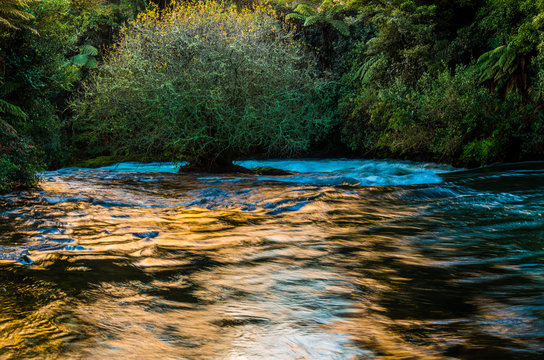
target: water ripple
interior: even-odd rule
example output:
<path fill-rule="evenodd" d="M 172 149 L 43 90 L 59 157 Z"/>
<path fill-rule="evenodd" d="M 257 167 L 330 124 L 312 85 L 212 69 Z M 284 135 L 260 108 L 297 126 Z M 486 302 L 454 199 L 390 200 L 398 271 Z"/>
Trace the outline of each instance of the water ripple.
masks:
<path fill-rule="evenodd" d="M 40 190 L 0 196 L 0 335 L 0 358 L 141 358 L 238 359 L 445 359 L 534 359 L 544 356 L 544 167 L 541 162 L 461 171 L 433 164 L 362 160 L 242 161 L 243 166 L 272 166 L 298 172 L 287 177 L 176 175 L 178 164 L 122 164 L 96 170 L 68 169 L 44 173 Z"/>

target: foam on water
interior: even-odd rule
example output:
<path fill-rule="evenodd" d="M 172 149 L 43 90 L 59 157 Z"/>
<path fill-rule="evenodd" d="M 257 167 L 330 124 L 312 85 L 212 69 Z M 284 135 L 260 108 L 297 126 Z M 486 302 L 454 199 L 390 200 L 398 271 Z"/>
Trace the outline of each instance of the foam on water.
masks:
<path fill-rule="evenodd" d="M 376 160 L 340 159 L 298 159 L 296 160 L 248 160 L 236 161 L 235 164 L 249 168 L 264 167 L 270 167 L 294 172 L 294 175 L 286 176 L 259 176 L 258 180 L 269 181 L 280 181 L 306 185 L 330 186 L 341 185 L 364 186 L 407 185 L 439 183 L 444 181 L 439 174 L 455 170 L 451 167 L 437 164 L 411 162 L 407 161 Z M 157 173 L 176 173 L 184 163 L 145 163 L 127 162 L 99 168 L 94 171 L 146 172 Z M 229 177 L 216 176 L 212 177 L 203 177 L 202 180 L 235 181 L 241 179 Z"/>
<path fill-rule="evenodd" d="M 329 159 L 331 160 L 318 159 L 320 160 L 268 160 L 258 161 L 254 160 L 238 161 L 237 164 L 248 168 L 261 167 L 271 167 L 298 173 L 292 176 L 274 177 L 260 177 L 261 180 L 268 180 L 285 181 L 300 184 L 321 186 L 326 185 L 333 186 L 337 185 L 372 186 L 401 185 L 413 185 L 418 184 L 441 183 L 442 179 L 439 174 L 454 169 L 443 165 L 403 161 L 379 160 Z"/>
<path fill-rule="evenodd" d="M 272 167 L 284 170 L 303 173 L 310 173 L 315 172 L 319 173 L 354 172 L 376 172 L 403 175 L 408 172 L 419 171 L 430 171 L 438 173 L 450 171 L 454 170 L 451 166 L 431 163 L 421 163 L 408 161 L 390 160 L 343 159 L 271 159 L 269 160 L 245 160 L 234 162 L 239 165 L 250 168 L 261 167 Z"/>
<path fill-rule="evenodd" d="M 146 163 L 132 162 L 125 162 L 123 163 L 119 163 L 99 168 L 96 170 L 111 171 L 143 172 L 171 173 L 178 173 L 179 167 L 187 163 L 163 162 Z"/>

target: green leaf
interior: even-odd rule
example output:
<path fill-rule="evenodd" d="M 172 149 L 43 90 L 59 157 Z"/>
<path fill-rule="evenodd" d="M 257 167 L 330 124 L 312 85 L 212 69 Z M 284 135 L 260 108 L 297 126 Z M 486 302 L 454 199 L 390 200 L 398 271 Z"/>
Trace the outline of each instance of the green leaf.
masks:
<path fill-rule="evenodd" d="M 75 56 L 74 56 L 71 58 L 71 62 L 75 65 L 79 65 L 84 66 L 86 65 L 89 59 L 89 56 L 85 54 L 79 54 Z"/>
<path fill-rule="evenodd" d="M 305 21 L 306 17 L 303 15 L 296 13 L 291 13 L 287 15 L 286 15 L 285 19 L 287 20 L 292 19 L 297 19 L 303 21 Z"/>
<path fill-rule="evenodd" d="M 488 60 L 491 56 L 492 51 L 490 51 L 483 54 L 478 58 L 477 63 L 482 63 Z"/>
<path fill-rule="evenodd" d="M 319 14 L 315 15 L 307 17 L 304 23 L 304 26 L 309 26 L 313 25 L 321 20 L 321 16 L 322 15 Z"/>
<path fill-rule="evenodd" d="M 347 24 L 340 20 L 331 20 L 330 23 L 336 30 L 344 36 L 349 36 L 350 34 L 349 26 Z"/>
<path fill-rule="evenodd" d="M 4 100 L 0 99 L 0 113 L 5 113 L 26 119 L 28 117 L 26 113 L 19 107 L 8 102 Z"/>
<path fill-rule="evenodd" d="M 307 16 L 317 15 L 317 11 L 308 5 L 304 4 L 300 4 L 295 8 L 295 12 Z"/>
<path fill-rule="evenodd" d="M 82 54 L 92 56 L 97 56 L 98 54 L 98 49 L 91 45 L 87 44 L 80 47 L 80 54 Z"/>
<path fill-rule="evenodd" d="M 98 61 L 93 57 L 90 57 L 85 65 L 88 69 L 94 69 L 98 67 Z"/>
<path fill-rule="evenodd" d="M 0 96 L 3 96 L 11 93 L 21 87 L 21 83 L 13 82 L 1 82 L 0 80 Z"/>
<path fill-rule="evenodd" d="M 331 15 L 335 15 L 341 12 L 345 7 L 345 5 L 340 5 L 342 4 L 337 3 L 327 12 L 331 14 Z"/>

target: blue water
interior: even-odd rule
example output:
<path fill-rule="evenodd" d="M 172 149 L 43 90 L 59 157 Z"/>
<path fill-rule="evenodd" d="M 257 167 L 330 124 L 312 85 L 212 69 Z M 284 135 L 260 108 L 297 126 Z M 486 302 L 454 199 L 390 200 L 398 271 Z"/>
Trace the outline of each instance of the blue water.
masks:
<path fill-rule="evenodd" d="M 141 164 L 125 163 L 98 169 L 64 169 L 43 174 L 39 190 L 0 195 L 0 358 L 83 358 L 250 359 L 536 359 L 544 356 L 544 163 L 528 163 L 467 170 L 438 165 L 396 161 L 331 159 L 327 160 L 295 160 L 239 161 L 245 167 L 271 166 L 296 173 L 284 176 L 176 174 L 180 164 L 168 163 Z"/>
<path fill-rule="evenodd" d="M 402 162 L 398 161 L 382 160 L 322 159 L 316 160 L 304 159 L 302 160 L 250 160 L 236 161 L 235 164 L 248 168 L 271 167 L 294 172 L 298 174 L 287 176 L 259 176 L 258 180 L 270 180 L 312 185 L 352 185 L 369 186 L 426 184 L 431 183 L 440 183 L 443 179 L 438 175 L 455 169 L 447 165 L 431 164 L 425 164 L 406 161 Z M 180 167 L 186 163 L 144 163 L 127 162 L 99 168 L 91 171 L 116 171 L 139 172 L 177 173 Z M 204 179 L 216 179 L 226 181 L 242 180 L 246 178 L 228 178 L 222 177 L 204 177 Z M 66 169 L 70 171 L 81 171 L 81 169 Z"/>

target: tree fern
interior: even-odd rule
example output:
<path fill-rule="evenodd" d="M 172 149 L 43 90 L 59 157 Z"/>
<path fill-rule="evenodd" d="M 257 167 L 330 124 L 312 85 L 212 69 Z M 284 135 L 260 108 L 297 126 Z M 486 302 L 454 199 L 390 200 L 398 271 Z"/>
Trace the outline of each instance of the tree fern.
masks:
<path fill-rule="evenodd" d="M 2 99 L 0 99 L 0 113 L 8 114 L 14 116 L 23 118 L 27 118 L 27 114 L 19 107 L 8 102 Z"/>
<path fill-rule="evenodd" d="M 344 22 L 340 20 L 330 20 L 329 22 L 333 27 L 335 29 L 340 33 L 345 36 L 349 36 L 350 34 L 349 26 Z"/>
<path fill-rule="evenodd" d="M 27 24 L 29 21 L 34 19 L 33 15 L 27 11 L 28 4 L 38 0 L 0 0 L 0 35 L 4 35 L 11 30 L 18 30 L 22 28 L 26 28 L 36 33 L 36 31 Z"/>
<path fill-rule="evenodd" d="M 318 14 L 316 15 L 314 15 L 306 17 L 304 24 L 304 26 L 309 26 L 313 25 L 321 20 L 321 16 Z"/>
<path fill-rule="evenodd" d="M 504 97 L 512 91 L 519 91 L 522 96 L 524 104 L 533 101 L 538 101 L 541 97 L 541 91 L 538 84 L 532 84 L 529 64 L 535 59 L 531 55 L 525 53 L 512 44 L 500 46 L 483 54 L 478 60 L 474 68 L 481 82 L 484 82 L 497 91 Z"/>
<path fill-rule="evenodd" d="M 317 11 L 313 8 L 310 6 L 306 4 L 300 4 L 295 8 L 295 12 L 296 12 L 306 17 L 314 15 L 318 14 L 317 13 Z"/>
<path fill-rule="evenodd" d="M 491 81 L 498 84 L 505 80 L 517 70 L 518 70 L 521 65 L 521 58 L 512 47 L 503 45 L 485 53 L 478 59 L 476 67 L 478 73 L 481 81 Z"/>
<path fill-rule="evenodd" d="M 303 26 L 311 26 L 319 23 L 324 24 L 329 24 L 334 29 L 344 36 L 350 36 L 349 26 L 343 21 L 335 18 L 345 7 L 339 3 L 335 3 L 330 0 L 324 0 L 318 8 L 316 9 L 306 4 L 300 4 L 296 6 L 293 13 L 287 14 L 286 19 L 295 19 L 303 21 Z"/>
<path fill-rule="evenodd" d="M 92 45 L 86 44 L 80 47 L 80 53 L 70 58 L 69 64 L 78 66 L 81 68 L 93 69 L 98 66 L 98 62 L 96 58 L 98 54 L 98 49 Z"/>
<path fill-rule="evenodd" d="M 80 47 L 80 53 L 89 56 L 97 56 L 98 54 L 98 49 L 91 45 L 87 44 Z"/>

